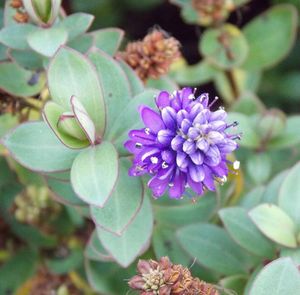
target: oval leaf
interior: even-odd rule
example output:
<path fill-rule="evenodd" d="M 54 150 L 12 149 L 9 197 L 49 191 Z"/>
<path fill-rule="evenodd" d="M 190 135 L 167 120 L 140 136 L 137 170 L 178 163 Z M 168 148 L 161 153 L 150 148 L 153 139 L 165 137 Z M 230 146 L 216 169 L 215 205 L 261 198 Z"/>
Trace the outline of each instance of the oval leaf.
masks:
<path fill-rule="evenodd" d="M 141 207 L 143 198 L 143 188 L 141 180 L 138 178 L 128 176 L 128 170 L 131 165 L 130 161 L 127 159 L 120 159 L 120 167 L 118 180 L 112 193 L 110 198 L 104 208 L 100 208 L 92 206 L 91 209 L 91 215 L 95 224 L 100 227 L 106 230 L 119 235 L 126 229 L 135 217 Z"/>
<path fill-rule="evenodd" d="M 27 40 L 29 45 L 33 50 L 42 55 L 46 57 L 52 57 L 61 45 L 63 45 L 67 42 L 68 36 L 67 32 L 66 31 L 62 29 L 53 28 L 49 28 L 47 29 L 42 29 L 32 32 L 34 33 L 29 34 Z"/>
<path fill-rule="evenodd" d="M 145 197 L 140 211 L 124 233 L 120 236 L 117 236 L 98 227 L 97 230 L 98 236 L 105 249 L 109 252 L 116 261 L 123 267 L 128 267 L 136 258 L 140 254 L 145 251 L 151 237 L 153 226 L 153 220 L 151 204 L 148 197 Z"/>
<path fill-rule="evenodd" d="M 282 210 L 277 206 L 273 204 L 261 204 L 250 211 L 249 214 L 250 217 L 256 225 L 261 232 L 270 239 L 281 245 L 288 247 L 294 248 L 297 246 L 296 237 L 296 230 L 295 225 L 290 217 Z"/>
<path fill-rule="evenodd" d="M 241 250 L 231 239 L 223 229 L 211 224 L 194 224 L 184 227 L 177 232 L 177 236 L 183 248 L 188 252 L 191 257 L 195 257 L 200 264 L 219 273 L 226 275 L 232 275 L 246 272 L 246 267 L 243 262 L 243 258 Z"/>
<path fill-rule="evenodd" d="M 231 236 L 239 245 L 253 254 L 264 257 L 272 258 L 274 254 L 274 246 L 269 240 L 265 238 L 253 223 L 247 214 L 247 212 L 245 209 L 238 207 L 232 207 L 230 208 L 226 208 L 219 211 L 219 214 L 226 229 Z"/>
<path fill-rule="evenodd" d="M 29 169 L 40 172 L 53 172 L 66 170 L 71 168 L 74 158 L 78 155 L 77 151 L 69 149 L 62 144 L 57 138 L 49 127 L 43 122 L 29 122 L 21 125 L 5 136 L 3 140 L 3 143 L 18 162 Z"/>
<path fill-rule="evenodd" d="M 95 31 L 91 33 L 94 39 L 94 46 L 98 48 L 112 56 L 114 56 L 117 51 L 118 50 L 124 35 L 124 31 L 117 28 L 105 28 L 107 29 L 103 29 Z"/>
<path fill-rule="evenodd" d="M 297 10 L 291 5 L 287 5 L 283 4 L 283 5 L 274 6 L 266 12 L 254 19 L 244 27 L 243 31 L 249 44 L 249 53 L 244 66 L 247 70 L 258 70 L 270 67 L 278 62 L 288 54 L 295 40 L 297 29 Z M 274 35 L 274 28 L 281 28 L 279 29 Z"/>
<path fill-rule="evenodd" d="M 300 175 L 300 162 L 289 171 L 287 175 L 284 179 L 280 188 L 279 193 L 278 204 L 293 220 L 298 228 L 300 230 L 300 181 L 299 183 Z"/>
<path fill-rule="evenodd" d="M 105 127 L 105 106 L 101 87 L 95 69 L 85 56 L 71 49 L 63 47 L 57 53 L 54 57 L 48 69 L 48 83 L 50 92 L 53 100 L 65 108 L 65 110 L 71 110 L 70 99 L 73 95 L 77 97 L 87 111 L 95 126 L 98 135 L 102 135 Z"/>
<path fill-rule="evenodd" d="M 112 57 L 107 54 L 96 49 L 89 53 L 89 57 L 96 67 L 97 73 L 102 86 L 106 107 L 107 111 L 106 120 L 106 134 L 110 132 L 110 129 L 117 118 L 124 110 L 129 102 L 131 95 L 128 81 L 123 70 L 119 65 Z"/>
<path fill-rule="evenodd" d="M 29 97 L 40 93 L 45 85 L 46 80 L 44 74 L 38 74 L 37 77 L 38 78 L 35 84 L 31 85 L 31 79 L 37 74 L 34 72 L 28 71 L 22 68 L 15 63 L 7 62 L 2 62 L 0 65 L 0 88 L 13 95 L 24 97 Z"/>
<path fill-rule="evenodd" d="M 269 294 L 276 295 L 289 294 L 291 295 L 298 294 L 300 289 L 300 275 L 299 271 L 295 265 L 290 258 L 280 258 L 270 263 L 260 271 L 255 280 L 248 295 L 264 295 Z"/>
<path fill-rule="evenodd" d="M 55 28 L 59 28 L 65 30 L 68 34 L 68 39 L 69 41 L 81 35 L 87 31 L 91 25 L 94 19 L 94 16 L 90 14 L 84 13 L 76 13 L 69 16 L 68 16 L 62 20 L 56 25 L 55 24 Z"/>
<path fill-rule="evenodd" d="M 108 142 L 104 142 L 99 145 L 87 149 L 81 152 L 75 160 L 72 166 L 71 173 L 71 183 L 76 194 L 83 200 L 88 203 L 96 206 L 103 207 L 106 202 L 111 195 L 118 176 L 118 155 L 113 145 Z"/>

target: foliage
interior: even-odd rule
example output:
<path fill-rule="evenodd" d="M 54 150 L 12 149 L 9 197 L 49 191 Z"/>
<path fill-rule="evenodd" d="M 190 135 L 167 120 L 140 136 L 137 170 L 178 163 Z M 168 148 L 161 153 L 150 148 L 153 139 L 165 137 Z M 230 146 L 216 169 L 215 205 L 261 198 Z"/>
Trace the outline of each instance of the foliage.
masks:
<path fill-rule="evenodd" d="M 107 27 L 90 31 L 105 14 L 104 23 L 118 23 L 125 11 L 132 9 L 140 13 L 160 5 L 160 1 L 124 1 L 115 12 L 110 5 L 116 1 L 74 1 L 75 10 L 95 12 L 100 11 L 95 23 L 93 14 L 78 12 L 66 16 L 60 1 L 29 1 L 7 0 L 3 6 L 3 26 L 0 31 L 0 237 L 0 294 L 38 294 L 40 285 L 59 294 L 125 294 L 129 288 L 126 280 L 134 275 L 137 258 L 158 260 L 167 255 L 173 263 L 191 267 L 194 276 L 214 285 L 220 294 L 298 294 L 300 289 L 300 185 L 299 114 L 294 112 L 299 96 L 299 69 L 295 66 L 299 41 L 297 37 L 299 5 L 290 1 L 276 1 L 263 12 L 239 27 L 231 21 L 230 15 L 236 10 L 242 10 L 243 5 L 251 5 L 251 1 L 220 1 L 221 6 L 213 6 L 210 1 L 174 0 L 164 5 L 170 8 L 175 3 L 185 23 L 201 27 L 203 31 L 196 45 L 202 58 L 191 66 L 183 55 L 178 59 L 177 39 L 161 33 L 159 41 L 155 40 L 144 48 L 142 41 L 132 44 L 131 53 L 139 52 L 138 63 L 144 69 L 153 68 L 171 53 L 176 52 L 161 71 L 156 67 L 155 76 L 140 76 L 122 50 L 125 32 L 119 28 Z M 132 155 L 124 146 L 129 131 L 144 128 L 138 109 L 143 112 L 142 104 L 154 108 L 159 93 L 172 92 L 186 86 L 196 86 L 205 89 L 210 85 L 218 93 L 228 112 L 228 122 L 235 122 L 229 135 L 243 133 L 239 149 L 226 158 L 232 173 L 221 181 L 216 177 L 216 191 L 207 191 L 201 197 L 187 188 L 187 194 L 191 196 L 176 200 L 168 198 L 168 192 L 158 199 L 153 198 L 147 184 L 149 176 L 132 177 L 127 173 L 132 164 Z M 149 58 L 149 68 L 140 57 Z M 207 15 L 207 6 L 212 13 Z"/>

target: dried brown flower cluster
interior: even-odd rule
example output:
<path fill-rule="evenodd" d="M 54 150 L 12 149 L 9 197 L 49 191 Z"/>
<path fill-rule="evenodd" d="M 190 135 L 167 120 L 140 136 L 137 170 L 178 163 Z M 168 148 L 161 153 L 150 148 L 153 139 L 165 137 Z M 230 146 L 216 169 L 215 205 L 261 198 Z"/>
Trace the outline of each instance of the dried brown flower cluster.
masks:
<path fill-rule="evenodd" d="M 191 273 L 188 268 L 178 264 L 172 264 L 168 257 L 162 257 L 158 262 L 153 260 L 145 261 L 147 260 L 140 260 L 137 265 L 138 275 L 131 278 L 128 284 L 133 289 L 138 290 L 140 295 L 219 295 L 218 291 L 210 284 L 200 280 L 197 278 L 193 278 Z"/>
<path fill-rule="evenodd" d="M 21 111 L 22 107 L 22 105 L 20 101 L 17 97 L 12 96 L 0 90 L 0 115 L 7 113 L 15 114 Z"/>
<path fill-rule="evenodd" d="M 160 30 L 153 30 L 150 34 L 146 35 L 144 39 L 140 41 L 133 42 L 128 44 L 124 52 L 119 52 L 118 57 L 122 59 L 134 69 L 140 78 L 144 81 L 150 78 L 156 79 L 163 75 L 167 73 L 171 64 L 181 55 L 179 49 L 180 45 L 179 41 L 172 37 L 167 36 L 167 34 Z"/>
<path fill-rule="evenodd" d="M 192 0 L 192 5 L 199 15 L 199 21 L 201 25 L 209 25 L 220 22 L 227 18 L 230 12 L 234 9 L 234 5 L 232 1 L 233 0 Z"/>
<path fill-rule="evenodd" d="M 12 8 L 16 9 L 16 12 L 14 16 L 14 20 L 19 23 L 27 23 L 29 21 L 29 17 L 24 8 L 22 0 L 11 0 L 10 5 Z"/>
<path fill-rule="evenodd" d="M 73 283 L 67 275 L 57 275 L 51 274 L 45 269 L 41 269 L 38 273 L 36 277 L 31 281 L 30 288 L 30 294 L 35 295 L 47 295 L 58 294 L 58 293 L 62 294 L 83 295 L 83 294 Z"/>

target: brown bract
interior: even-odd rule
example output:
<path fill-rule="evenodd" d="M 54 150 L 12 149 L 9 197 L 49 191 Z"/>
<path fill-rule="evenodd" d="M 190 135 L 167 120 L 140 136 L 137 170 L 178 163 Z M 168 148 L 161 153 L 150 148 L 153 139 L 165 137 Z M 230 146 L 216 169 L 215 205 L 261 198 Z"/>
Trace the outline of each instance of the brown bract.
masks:
<path fill-rule="evenodd" d="M 145 81 L 149 78 L 157 79 L 161 76 L 166 74 L 169 70 L 170 65 L 181 55 L 179 49 L 180 45 L 179 41 L 172 37 L 170 37 L 164 32 L 159 30 L 155 30 L 145 36 L 145 37 L 142 41 L 138 41 L 134 42 L 128 44 L 124 52 L 118 53 L 117 57 L 122 59 L 135 70 L 139 77 L 144 81 Z"/>
<path fill-rule="evenodd" d="M 209 25 L 218 23 L 222 21 L 227 18 L 228 14 L 234 9 L 234 5 L 232 1 L 233 0 L 192 0 L 192 5 L 199 15 L 199 23 L 202 25 Z"/>
<path fill-rule="evenodd" d="M 219 295 L 218 291 L 210 284 L 200 280 L 197 278 L 193 278 L 191 273 L 188 268 L 178 264 L 172 264 L 168 257 L 162 257 L 158 262 L 153 260 L 140 260 L 137 265 L 138 275 L 134 276 L 128 283 L 131 288 L 139 291 L 141 295 Z"/>

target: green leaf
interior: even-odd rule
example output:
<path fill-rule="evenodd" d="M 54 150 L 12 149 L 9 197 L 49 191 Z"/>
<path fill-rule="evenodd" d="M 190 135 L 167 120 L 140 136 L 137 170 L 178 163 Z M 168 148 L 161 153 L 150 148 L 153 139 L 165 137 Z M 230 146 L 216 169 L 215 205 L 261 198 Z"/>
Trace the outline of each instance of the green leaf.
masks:
<path fill-rule="evenodd" d="M 150 107 L 155 108 L 155 102 L 154 97 L 157 95 L 158 91 L 148 89 L 150 90 L 146 90 L 132 99 L 123 110 L 115 121 L 113 125 L 109 134 L 108 133 L 106 138 L 114 142 L 117 149 L 120 155 L 128 155 L 128 153 L 124 147 L 124 143 L 128 137 L 128 132 L 133 129 L 137 129 L 142 128 L 143 124 L 140 118 L 140 114 L 137 108 L 141 105 L 147 105 Z"/>
<path fill-rule="evenodd" d="M 103 29 L 96 31 L 92 32 L 91 34 L 94 38 L 94 46 L 100 49 L 108 54 L 112 56 L 114 56 L 117 51 L 118 50 L 124 35 L 124 31 L 117 28 L 105 28 L 107 29 Z"/>
<path fill-rule="evenodd" d="M 121 268 L 115 263 L 107 263 L 92 261 L 87 260 L 85 264 L 85 269 L 86 273 L 89 283 L 92 287 L 95 290 L 101 294 L 113 295 L 118 294 L 123 294 L 125 290 L 129 289 L 127 280 L 123 278 L 130 278 L 136 274 L 135 266 L 129 268 L 125 270 Z"/>
<path fill-rule="evenodd" d="M 23 50 L 30 49 L 30 48 L 27 42 L 27 37 L 32 33 L 38 29 L 34 26 L 30 24 L 13 24 L 3 28 L 0 32 L 0 42 L 10 48 L 14 49 Z"/>
<path fill-rule="evenodd" d="M 243 262 L 243 257 L 241 249 L 235 244 L 224 230 L 212 224 L 203 224 L 199 223 L 186 226 L 180 229 L 177 233 L 177 238 L 182 246 L 189 254 L 191 256 L 196 258 L 200 264 L 219 273 L 226 275 L 232 275 L 246 272 L 246 267 Z"/>
<path fill-rule="evenodd" d="M 8 294 L 15 291 L 27 280 L 32 276 L 33 276 L 37 268 L 37 260 L 38 258 L 37 253 L 32 250 L 28 249 L 24 249 L 19 251 L 9 260 L 0 268 L 0 275 L 1 279 L 0 288 L 0 294 Z"/>
<path fill-rule="evenodd" d="M 91 147 L 81 152 L 74 161 L 71 171 L 71 183 L 76 194 L 83 200 L 88 203 L 96 206 L 103 207 L 108 200 L 112 193 L 118 177 L 119 164 L 118 161 L 118 156 L 117 152 L 112 144 L 108 142 L 103 142 L 95 147 Z"/>
<path fill-rule="evenodd" d="M 296 37 L 297 27 L 297 10 L 291 5 L 283 4 L 281 5 L 274 6 L 264 13 L 254 19 L 244 27 L 243 32 L 249 44 L 249 53 L 246 61 L 243 67 L 249 70 L 264 69 L 273 66 L 285 57 L 293 46 Z M 280 28 L 275 35 L 274 32 L 274 28 Z"/>
<path fill-rule="evenodd" d="M 9 54 L 13 61 L 22 67 L 26 69 L 32 70 L 41 69 L 43 68 L 43 57 L 36 53 L 31 50 L 10 50 Z"/>
<path fill-rule="evenodd" d="M 266 238 L 262 234 L 253 223 L 247 214 L 247 212 L 244 208 L 236 207 L 232 207 L 230 208 L 225 208 L 219 211 L 219 215 L 226 229 L 231 236 L 241 247 L 245 249 L 251 253 L 262 257 L 273 258 L 274 254 L 274 247 L 272 243 Z"/>
<path fill-rule="evenodd" d="M 194 203 L 190 202 L 190 204 L 185 204 L 177 206 L 158 206 L 154 202 L 154 207 L 155 219 L 160 223 L 172 225 L 185 225 L 198 222 L 202 222 L 207 221 L 212 217 L 216 210 L 217 206 L 217 202 L 215 196 L 211 195 L 206 195 L 202 198 L 200 198 Z"/>
<path fill-rule="evenodd" d="M 56 198 L 62 203 L 68 205 L 72 205 L 81 206 L 85 205 L 85 203 L 77 197 L 72 188 L 70 182 L 59 180 L 51 177 L 47 177 L 47 183 L 50 189 L 54 194 L 54 198 Z"/>
<path fill-rule="evenodd" d="M 171 71 L 170 75 L 175 81 L 181 85 L 197 86 L 206 83 L 210 82 L 213 78 L 216 70 L 207 60 L 204 60 L 194 65 L 184 65 L 176 67 L 173 71 Z"/>
<path fill-rule="evenodd" d="M 52 6 L 52 0 L 46 0 L 42 1 L 34 0 L 30 0 L 30 1 L 35 12 L 38 17 L 39 18 L 45 23 L 47 23 L 49 20 L 51 16 Z M 25 0 L 25 4 L 27 1 Z"/>
<path fill-rule="evenodd" d="M 63 19 L 57 24 L 53 27 L 56 28 L 62 29 L 67 32 L 69 41 L 72 40 L 81 35 L 87 31 L 91 25 L 95 17 L 93 15 L 85 13 L 77 13 L 70 15 Z"/>
<path fill-rule="evenodd" d="M 290 258 L 281 258 L 273 261 L 263 268 L 257 276 L 250 290 L 249 295 L 261 295 L 270 294 L 274 295 L 289 294 L 297 294 L 300 289 L 300 275 L 296 265 L 292 261 Z"/>
<path fill-rule="evenodd" d="M 68 125 L 68 133 L 62 131 L 66 125 L 59 125 L 61 115 L 63 115 L 64 111 L 63 107 L 52 101 L 46 103 L 44 108 L 43 115 L 45 120 L 55 134 L 62 143 L 68 147 L 74 149 L 81 149 L 90 145 L 87 139 L 83 140 L 77 137 L 71 136 L 73 134 L 80 134 L 85 135 L 81 129 L 78 123 L 70 129 L 71 125 Z"/>
<path fill-rule="evenodd" d="M 46 57 L 52 57 L 58 49 L 58 48 L 66 43 L 68 38 L 68 34 L 66 30 L 62 29 L 54 28 L 49 28 L 47 29 L 42 29 L 35 31 L 28 35 L 27 40 L 30 47 L 36 52 Z"/>
<path fill-rule="evenodd" d="M 132 163 L 127 159 L 120 159 L 120 164 L 118 180 L 111 195 L 104 208 L 102 208 L 91 206 L 91 215 L 94 222 L 97 226 L 102 228 L 107 231 L 120 235 L 122 234 L 134 219 L 141 208 L 143 200 L 143 188 L 141 180 L 135 177 L 130 177 L 127 173 Z"/>
<path fill-rule="evenodd" d="M 261 199 L 262 202 L 265 203 L 270 203 L 277 204 L 278 202 L 278 200 L 279 190 L 283 181 L 287 175 L 288 171 L 289 170 L 285 170 L 278 174 L 270 181 L 266 187 Z"/>
<path fill-rule="evenodd" d="M 281 135 L 269 141 L 267 147 L 270 149 L 282 149 L 292 147 L 299 144 L 300 142 L 300 135 L 298 125 L 299 127 L 300 121 L 300 116 L 291 116 L 287 118 L 286 122 L 286 126 Z"/>
<path fill-rule="evenodd" d="M 78 153 L 77 151 L 66 148 L 57 138 L 49 127 L 43 122 L 30 122 L 21 125 L 12 131 L 4 137 L 3 142 L 15 160 L 29 169 L 40 172 L 52 172 L 70 169 L 73 162 Z"/>
<path fill-rule="evenodd" d="M 111 128 L 113 124 L 126 107 L 130 100 L 131 96 L 128 80 L 127 80 L 123 70 L 119 65 L 112 57 L 107 54 L 97 49 L 89 53 L 89 57 L 96 67 L 99 79 L 102 86 L 105 101 L 106 109 L 106 132 L 105 137 L 109 133 Z"/>
<path fill-rule="evenodd" d="M 17 117 L 12 115 L 12 114 L 7 113 L 0 116 L 0 138 L 2 138 L 7 132 L 8 131 L 19 124 L 18 123 Z"/>
<path fill-rule="evenodd" d="M 178 85 L 169 77 L 167 76 L 163 76 L 158 79 L 148 79 L 146 85 L 147 87 L 161 90 L 165 90 L 172 93 L 174 91 L 178 89 Z"/>
<path fill-rule="evenodd" d="M 141 93 L 144 89 L 144 85 L 140 78 L 139 78 L 135 72 L 128 64 L 121 60 L 118 61 L 118 62 L 125 73 L 127 77 L 130 87 L 132 97 L 133 96 L 135 96 Z"/>
<path fill-rule="evenodd" d="M 82 53 L 86 53 L 93 45 L 93 39 L 91 35 L 89 35 L 85 34 L 78 37 L 67 43 L 67 46 L 76 50 Z"/>
<path fill-rule="evenodd" d="M 285 211 L 293 220 L 299 231 L 300 227 L 300 184 L 299 180 L 300 174 L 300 163 L 297 163 L 288 173 L 284 179 L 281 185 L 279 192 L 278 203 L 279 207 Z"/>
<path fill-rule="evenodd" d="M 176 264 L 189 265 L 191 262 L 192 258 L 186 253 L 178 242 L 175 233 L 174 228 L 165 226 L 156 226 L 153 233 L 152 242 L 153 249 L 157 258 L 163 257 L 164 256 L 168 256 L 172 262 L 172 263 Z"/>
<path fill-rule="evenodd" d="M 50 272 L 56 274 L 66 274 L 80 267 L 83 261 L 83 257 L 82 250 L 81 248 L 75 248 L 73 249 L 69 249 L 69 252 L 67 256 L 62 258 L 63 257 L 48 259 L 46 259 L 46 265 Z"/>
<path fill-rule="evenodd" d="M 239 98 L 231 107 L 230 111 L 244 114 L 248 116 L 254 115 L 262 112 L 266 109 L 265 108 L 263 104 L 256 95 L 250 92 L 244 92 Z"/>
<path fill-rule="evenodd" d="M 290 257 L 298 266 L 300 263 L 300 248 L 294 249 L 286 248 L 282 248 L 284 249 L 281 249 L 280 253 L 280 257 Z"/>
<path fill-rule="evenodd" d="M 93 122 L 89 116 L 86 110 L 76 96 L 72 96 L 71 99 L 70 103 L 71 101 L 72 110 L 79 125 L 82 129 L 86 135 L 86 136 L 91 144 L 91 146 L 95 144 L 97 139 L 96 134 L 95 126 Z"/>
<path fill-rule="evenodd" d="M 110 261 L 114 260 L 112 258 L 103 247 L 98 238 L 96 230 L 94 230 L 90 237 L 90 238 L 85 249 L 84 256 L 88 259 L 98 261 Z"/>
<path fill-rule="evenodd" d="M 257 153 L 252 155 L 247 159 L 246 168 L 248 173 L 251 179 L 256 185 L 261 184 L 265 182 L 269 179 L 270 176 L 272 171 L 272 164 L 271 159 L 268 154 L 264 153 Z"/>
<path fill-rule="evenodd" d="M 38 77 L 37 83 L 31 86 L 29 82 L 35 73 L 26 70 L 14 63 L 8 62 L 2 62 L 0 65 L 0 88 L 9 93 L 16 96 L 24 97 L 33 96 L 41 92 L 41 91 L 45 85 L 45 77 L 43 73 L 39 74 Z"/>
<path fill-rule="evenodd" d="M 239 205 L 246 209 L 251 209 L 260 204 L 264 193 L 265 191 L 265 187 L 263 186 L 257 186 L 249 192 L 243 196 L 242 197 L 240 200 Z"/>
<path fill-rule="evenodd" d="M 62 106 L 66 110 L 71 110 L 70 101 L 71 96 L 75 95 L 80 101 L 87 111 L 95 125 L 98 135 L 102 135 L 105 127 L 105 106 L 101 87 L 95 69 L 85 56 L 71 49 L 62 47 L 56 54 L 50 64 L 48 71 L 48 83 L 50 92 L 53 100 Z"/>
<path fill-rule="evenodd" d="M 297 246 L 296 235 L 296 229 L 295 225 L 290 217 L 281 209 L 277 206 L 273 204 L 261 204 L 250 211 L 249 215 L 252 220 L 261 232 L 270 239 L 279 244 L 288 247 L 294 248 Z"/>
<path fill-rule="evenodd" d="M 247 277 L 243 275 L 236 275 L 232 276 L 226 277 L 220 280 L 219 283 L 221 286 L 227 290 L 233 291 L 237 292 L 234 294 L 247 294 L 245 293 L 244 293 L 244 289 L 247 282 Z"/>
<path fill-rule="evenodd" d="M 243 135 L 240 144 L 242 146 L 250 148 L 257 148 L 260 144 L 260 140 L 250 118 L 245 115 L 238 113 L 233 113 L 233 112 L 228 114 L 228 118 L 227 121 L 230 122 L 237 121 L 239 124 L 236 129 L 232 132 L 237 133 L 242 132 Z"/>
<path fill-rule="evenodd" d="M 123 267 L 127 267 L 143 252 L 148 248 L 148 244 L 151 237 L 153 226 L 153 218 L 152 213 L 151 204 L 148 197 L 145 197 L 141 208 L 139 212 L 127 229 L 121 236 L 117 236 L 98 227 L 97 230 L 98 236 L 105 249 L 109 252 L 116 261 L 119 264 Z"/>
<path fill-rule="evenodd" d="M 241 65 L 245 60 L 247 56 L 248 52 L 248 46 L 247 41 L 242 32 L 238 28 L 230 24 L 226 24 L 221 27 L 216 29 L 210 29 L 205 31 L 201 39 L 201 43 L 199 44 L 201 53 L 212 63 L 223 69 L 230 69 Z"/>

